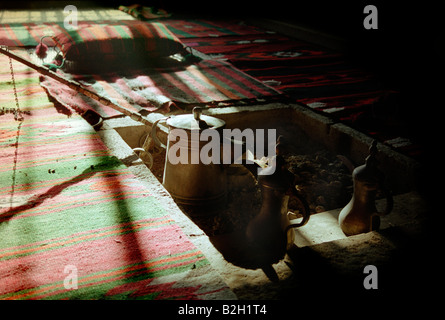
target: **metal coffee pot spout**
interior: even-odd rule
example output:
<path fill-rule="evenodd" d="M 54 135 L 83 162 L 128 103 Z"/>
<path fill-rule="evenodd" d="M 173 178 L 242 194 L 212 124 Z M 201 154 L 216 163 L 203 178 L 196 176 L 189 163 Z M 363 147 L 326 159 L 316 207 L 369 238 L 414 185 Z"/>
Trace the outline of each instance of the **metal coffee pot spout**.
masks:
<path fill-rule="evenodd" d="M 258 175 L 258 183 L 261 189 L 262 197 L 262 205 L 259 213 L 249 223 L 246 230 L 246 237 L 247 241 L 252 248 L 257 248 L 266 252 L 273 252 L 279 260 L 289 248 L 293 245 L 295 233 L 293 229 L 304 225 L 308 222 L 310 215 L 309 207 L 306 200 L 297 192 L 294 184 L 295 178 L 293 174 L 285 167 L 286 163 L 280 152 L 279 142 L 276 149 L 277 155 L 270 160 L 272 166 L 276 166 L 273 175 Z M 288 201 L 291 194 L 295 196 L 302 205 L 302 220 L 298 222 L 289 220 Z"/>
<path fill-rule="evenodd" d="M 383 182 L 384 178 L 383 174 L 377 167 L 377 161 L 375 157 L 377 152 L 376 143 L 375 139 L 370 147 L 370 153 L 366 160 L 365 164 L 354 169 L 352 174 L 354 191 L 352 198 L 348 204 L 341 210 L 338 220 L 340 226 L 343 232 L 348 236 L 367 232 L 378 229 L 380 225 L 380 216 L 389 214 L 393 207 L 393 199 L 390 191 L 385 186 Z M 383 212 L 378 212 L 375 203 L 377 192 L 380 190 L 386 198 L 386 207 Z"/>

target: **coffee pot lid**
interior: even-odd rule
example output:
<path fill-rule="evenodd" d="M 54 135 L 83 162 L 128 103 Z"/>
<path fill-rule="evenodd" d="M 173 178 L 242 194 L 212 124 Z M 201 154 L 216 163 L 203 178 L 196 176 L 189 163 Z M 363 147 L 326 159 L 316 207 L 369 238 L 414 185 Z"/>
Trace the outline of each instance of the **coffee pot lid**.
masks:
<path fill-rule="evenodd" d="M 195 129 L 202 130 L 210 128 L 217 129 L 225 126 L 225 121 L 222 120 L 215 117 L 204 115 L 202 113 L 203 108 L 199 107 L 193 107 L 193 114 L 187 114 L 175 116 L 172 117 L 167 120 L 167 124 L 172 127 L 175 128 L 189 130 L 193 130 Z"/>

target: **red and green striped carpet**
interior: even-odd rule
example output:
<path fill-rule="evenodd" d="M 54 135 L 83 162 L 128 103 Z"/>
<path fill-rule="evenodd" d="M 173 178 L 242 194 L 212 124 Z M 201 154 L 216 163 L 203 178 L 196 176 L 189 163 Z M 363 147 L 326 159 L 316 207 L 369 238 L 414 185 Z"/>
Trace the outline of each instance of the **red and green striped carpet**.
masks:
<path fill-rule="evenodd" d="M 238 69 L 260 81 L 268 84 L 291 100 L 300 103 L 317 112 L 324 114 L 336 122 L 344 123 L 390 146 L 400 152 L 416 159 L 424 158 L 425 149 L 404 119 L 405 110 L 402 106 L 402 92 L 386 84 L 372 71 L 354 63 L 347 55 L 304 41 L 286 36 L 264 28 L 260 28 L 240 20 L 233 19 L 217 20 L 191 19 L 183 20 L 167 19 L 162 22 L 186 45 L 215 59 L 224 59 Z"/>
<path fill-rule="evenodd" d="M 21 111 L 28 111 L 23 121 L 15 121 L 12 113 L 2 112 L 0 119 L 0 299 L 230 299 L 235 297 L 211 266 L 205 256 L 189 239 L 175 221 L 171 218 L 148 188 L 135 178 L 119 160 L 111 155 L 99 136 L 86 121 L 76 114 L 69 116 L 58 111 L 39 85 L 39 74 L 14 61 L 15 78 Z M 8 57 L 1 55 L 0 60 L 0 107 L 15 109 L 15 104 Z"/>
<path fill-rule="evenodd" d="M 212 60 L 204 60 L 185 67 L 181 66 L 161 67 L 131 70 L 100 74 L 86 75 L 78 75 L 64 74 L 64 78 L 71 78 L 89 89 L 123 107 L 134 112 L 161 110 L 165 111 L 166 102 L 185 104 L 196 104 L 203 103 L 210 104 L 220 102 L 228 103 L 241 100 L 270 99 L 275 99 L 281 96 L 279 92 L 248 75 L 224 61 Z M 104 105 L 48 77 L 43 77 L 41 84 L 52 97 L 67 108 L 81 112 L 90 109 L 98 113 L 104 118 L 108 118 L 122 115 L 117 111 Z"/>

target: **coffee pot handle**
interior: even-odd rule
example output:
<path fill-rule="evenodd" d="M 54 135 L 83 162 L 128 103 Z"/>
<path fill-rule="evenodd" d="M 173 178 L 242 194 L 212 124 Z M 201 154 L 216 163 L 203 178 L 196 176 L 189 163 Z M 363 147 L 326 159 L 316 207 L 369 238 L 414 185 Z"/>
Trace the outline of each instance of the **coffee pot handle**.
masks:
<path fill-rule="evenodd" d="M 295 187 L 292 188 L 292 191 L 293 195 L 298 199 L 303 206 L 304 207 L 303 218 L 299 223 L 292 223 L 287 226 L 285 231 L 287 232 L 290 228 L 295 228 L 300 227 L 304 225 L 309 221 L 310 215 L 310 211 L 309 206 L 306 199 L 297 191 Z"/>
<path fill-rule="evenodd" d="M 161 142 L 157 136 L 157 127 L 159 122 L 168 120 L 171 117 L 166 117 L 158 119 L 154 122 L 152 127 L 151 136 L 156 145 L 165 149 L 166 149 L 166 145 Z"/>
<path fill-rule="evenodd" d="M 380 216 L 384 216 L 388 214 L 392 211 L 393 207 L 393 198 L 391 193 L 388 189 L 384 189 L 382 190 L 386 198 L 386 203 L 385 210 L 382 212 L 377 212 L 376 215 Z"/>

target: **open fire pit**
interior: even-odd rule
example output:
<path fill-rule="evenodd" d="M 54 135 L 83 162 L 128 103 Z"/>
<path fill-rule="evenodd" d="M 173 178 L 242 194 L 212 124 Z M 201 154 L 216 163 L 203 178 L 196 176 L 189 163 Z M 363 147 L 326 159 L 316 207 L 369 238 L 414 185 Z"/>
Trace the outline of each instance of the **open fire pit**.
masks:
<path fill-rule="evenodd" d="M 304 154 L 290 154 L 285 157 L 289 169 L 296 177 L 296 188 L 307 200 L 311 214 L 338 208 L 345 206 L 352 196 L 352 181 L 349 169 L 342 159 L 326 150 L 320 150 Z M 261 191 L 253 174 L 242 165 L 230 165 L 227 172 L 228 176 L 228 187 L 227 202 L 225 207 L 209 211 L 208 214 L 196 214 L 192 208 L 179 205 L 182 210 L 209 236 L 231 233 L 238 230 L 244 230 L 251 219 L 259 212 L 261 205 Z M 157 179 L 162 183 L 165 159 L 165 151 L 153 155 L 153 166 L 151 170 Z M 295 214 L 295 218 L 300 217 L 300 203 L 291 195 L 289 201 L 289 210 Z"/>
<path fill-rule="evenodd" d="M 355 166 L 363 164 L 368 153 L 371 139 L 360 134 L 340 124 L 335 124 L 325 117 L 309 112 L 305 109 L 296 105 L 274 104 L 254 107 L 232 108 L 211 108 L 204 111 L 207 114 L 226 121 L 227 128 L 276 130 L 276 136 L 284 136 L 289 143 L 289 149 L 285 159 L 289 171 L 295 175 L 297 191 L 306 199 L 311 214 L 342 208 L 349 202 L 353 193 L 351 172 Z M 253 174 L 244 165 L 228 165 L 226 169 L 227 177 L 227 194 L 225 205 L 210 209 L 206 214 L 196 214 L 188 207 L 179 205 L 184 212 L 209 236 L 226 234 L 245 229 L 247 224 L 259 213 L 262 201 L 261 191 Z M 389 183 L 389 187 L 395 194 L 412 188 L 416 181 L 416 164 L 409 160 L 391 151 L 380 143 L 379 161 Z M 151 128 L 132 124 L 126 125 L 117 122 L 112 125 L 124 139 L 131 148 L 141 147 L 147 134 L 151 132 Z M 165 149 L 160 153 L 153 153 L 153 164 L 151 171 L 162 184 L 165 161 Z M 300 202 L 291 196 L 287 208 L 295 214 L 294 219 L 300 216 L 298 206 Z M 161 127 L 158 131 L 158 138 L 167 142 L 168 130 Z M 155 114 L 148 117 L 154 122 L 165 115 Z"/>

